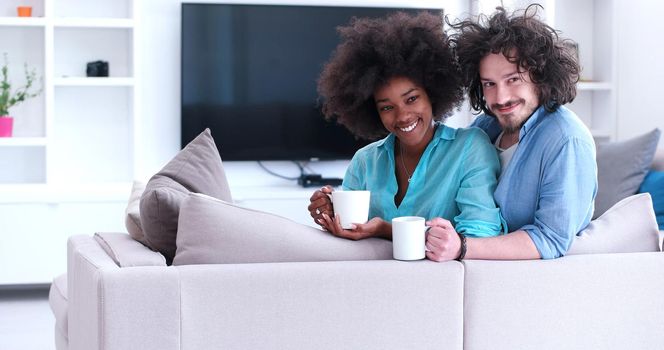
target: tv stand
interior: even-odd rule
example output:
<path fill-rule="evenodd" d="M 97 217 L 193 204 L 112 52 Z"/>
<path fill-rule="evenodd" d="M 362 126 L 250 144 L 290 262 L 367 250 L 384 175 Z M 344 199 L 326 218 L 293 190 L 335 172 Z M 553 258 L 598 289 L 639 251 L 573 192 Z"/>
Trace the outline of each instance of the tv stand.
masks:
<path fill-rule="evenodd" d="M 320 187 L 328 185 L 335 187 L 340 186 L 342 183 L 343 179 L 339 178 L 324 178 L 319 174 L 302 174 L 298 180 L 298 184 L 303 187 L 307 188 L 308 187 Z"/>

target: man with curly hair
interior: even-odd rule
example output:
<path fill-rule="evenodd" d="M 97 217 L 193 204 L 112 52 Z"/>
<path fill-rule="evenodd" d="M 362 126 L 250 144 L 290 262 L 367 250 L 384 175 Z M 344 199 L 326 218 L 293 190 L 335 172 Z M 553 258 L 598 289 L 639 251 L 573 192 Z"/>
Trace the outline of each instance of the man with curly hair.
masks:
<path fill-rule="evenodd" d="M 344 125 L 356 136 L 371 139 L 382 138 L 357 151 L 347 169 L 342 186 L 344 190 L 371 190 L 370 219 L 367 223 L 358 223 L 351 229 L 343 229 L 327 195 L 333 190 L 326 186 L 312 195 L 308 210 L 317 223 L 336 236 L 352 239 L 374 237 L 391 238 L 391 219 L 400 216 L 445 217 L 453 220 L 453 225 L 461 236 L 484 237 L 500 234 L 504 226 L 493 198 L 499 170 L 499 160 L 485 133 L 475 128 L 457 130 L 443 124 L 441 120 L 463 100 L 463 89 L 459 67 L 442 27 L 442 17 L 423 12 L 415 16 L 399 13 L 380 19 L 354 18 L 350 25 L 339 29 L 342 39 L 320 76 L 319 92 L 324 101 L 323 110 L 326 118 L 335 120 Z M 436 241 L 427 240 L 427 246 L 433 253 L 440 249 Z"/>
<path fill-rule="evenodd" d="M 575 236 L 591 221 L 597 189 L 597 172 L 594 141 L 587 128 L 573 112 L 563 106 L 574 99 L 580 69 L 576 58 L 566 47 L 555 31 L 537 18 L 538 5 L 530 5 L 522 14 L 510 16 L 501 8 L 482 23 L 469 20 L 450 25 L 459 32 L 453 36 L 472 107 L 483 112 L 473 124 L 486 132 L 500 153 L 502 171 L 494 197 L 509 228 L 510 234 L 484 239 L 468 239 L 465 248 L 447 219 L 435 219 L 431 234 L 438 235 L 445 246 L 433 259 L 438 261 L 455 259 L 464 249 L 466 258 L 485 259 L 552 259 L 566 254 Z"/>

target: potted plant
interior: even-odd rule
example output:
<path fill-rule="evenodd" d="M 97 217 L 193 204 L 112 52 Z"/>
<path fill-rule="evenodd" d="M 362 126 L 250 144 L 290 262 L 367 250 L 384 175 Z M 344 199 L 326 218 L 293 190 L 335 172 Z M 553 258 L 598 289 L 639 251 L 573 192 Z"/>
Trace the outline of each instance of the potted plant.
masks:
<path fill-rule="evenodd" d="M 3 54 L 5 60 L 0 73 L 2 77 L 0 84 L 0 137 L 12 137 L 13 122 L 13 118 L 9 116 L 9 108 L 18 104 L 30 98 L 35 97 L 41 93 L 41 90 L 33 92 L 31 90 L 36 79 L 36 73 L 35 69 L 29 70 L 26 62 L 25 65 L 25 75 L 26 81 L 25 85 L 14 90 L 12 90 L 11 83 L 8 78 L 8 63 L 7 53 Z"/>

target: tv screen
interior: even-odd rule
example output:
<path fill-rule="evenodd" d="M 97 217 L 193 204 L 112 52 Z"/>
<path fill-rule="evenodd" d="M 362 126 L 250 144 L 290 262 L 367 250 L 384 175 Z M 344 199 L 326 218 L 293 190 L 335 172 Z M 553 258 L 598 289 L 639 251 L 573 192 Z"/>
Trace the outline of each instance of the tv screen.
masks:
<path fill-rule="evenodd" d="M 210 128 L 223 160 L 275 160 L 348 159 L 368 141 L 355 139 L 342 125 L 324 120 L 316 87 L 318 75 L 340 40 L 336 27 L 348 24 L 352 17 L 381 17 L 399 10 L 414 13 L 422 10 L 389 8 L 219 4 L 193 4 L 182 4 L 181 99 L 181 143 L 183 147 L 206 128 Z"/>

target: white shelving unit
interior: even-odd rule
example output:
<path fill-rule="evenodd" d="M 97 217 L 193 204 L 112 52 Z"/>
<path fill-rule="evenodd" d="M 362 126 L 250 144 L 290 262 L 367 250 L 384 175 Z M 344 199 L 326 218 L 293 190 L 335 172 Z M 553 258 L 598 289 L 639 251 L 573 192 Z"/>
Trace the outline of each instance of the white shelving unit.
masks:
<path fill-rule="evenodd" d="M 574 40 L 578 44 L 580 65 L 582 66 L 581 79 L 577 86 L 577 97 L 569 106 L 586 124 L 595 138 L 596 142 L 615 140 L 617 135 L 617 75 L 616 71 L 617 53 L 617 28 L 615 24 L 617 16 L 617 0 L 544 0 L 536 2 L 544 6 L 544 13 L 540 13 L 540 18 L 560 32 L 561 37 Z M 487 14 L 492 13 L 496 6 L 505 6 L 509 12 L 523 9 L 535 1 L 523 0 L 469 0 L 473 13 L 481 12 Z"/>
<path fill-rule="evenodd" d="M 581 80 L 578 85 L 577 96 L 574 102 L 569 106 L 586 124 L 590 129 L 597 142 L 615 140 L 617 135 L 617 76 L 616 72 L 617 50 L 616 0 L 555 0 L 555 13 L 552 25 L 561 32 L 561 36 L 572 39 L 578 43 L 580 63 L 582 67 Z"/>
<path fill-rule="evenodd" d="M 91 234 L 97 230 L 124 231 L 122 215 L 136 171 L 135 142 L 139 99 L 136 67 L 137 5 L 134 0 L 3 0 L 0 9 L 0 53 L 7 52 L 9 60 L 10 79 L 16 86 L 24 81 L 23 63 L 35 68 L 43 86 L 43 91 L 39 96 L 11 109 L 10 113 L 14 118 L 14 138 L 0 138 L 0 261 L 0 285 L 45 283 L 66 270 L 66 238 L 73 234 Z M 109 77 L 86 78 L 86 63 L 98 60 L 109 61 Z M 16 6 L 33 5 L 33 18 L 16 18 Z M 11 266 L 21 266 L 20 273 L 12 270 Z"/>

